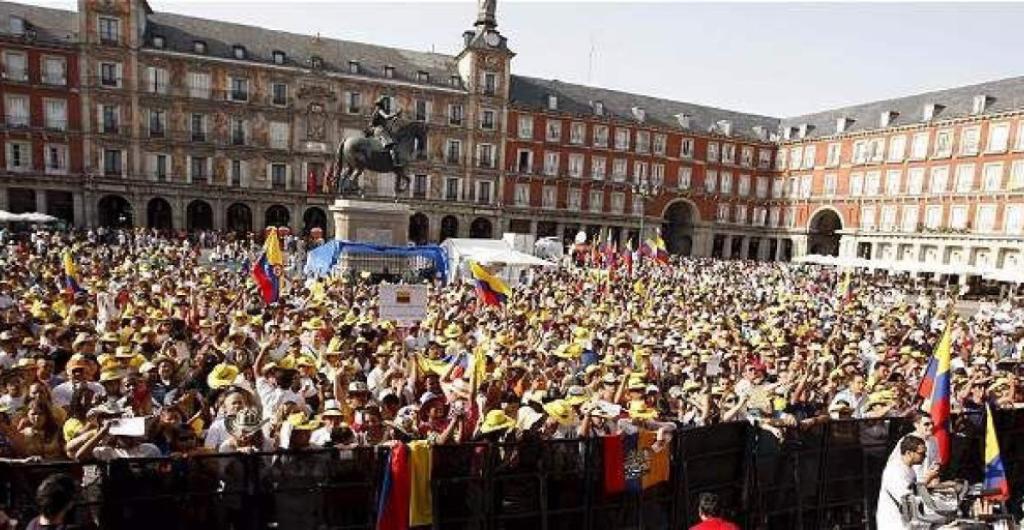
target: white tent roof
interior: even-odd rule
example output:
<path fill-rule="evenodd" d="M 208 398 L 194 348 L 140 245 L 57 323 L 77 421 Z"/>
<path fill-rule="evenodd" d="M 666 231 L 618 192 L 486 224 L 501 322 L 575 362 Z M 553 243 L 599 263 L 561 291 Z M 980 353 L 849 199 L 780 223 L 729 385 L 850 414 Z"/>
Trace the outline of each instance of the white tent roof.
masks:
<path fill-rule="evenodd" d="M 0 222 L 17 222 L 40 223 L 58 222 L 59 219 L 50 215 L 36 212 L 16 214 L 6 211 L 0 210 Z"/>
<path fill-rule="evenodd" d="M 449 238 L 441 244 L 450 257 L 468 258 L 483 263 L 502 263 L 510 265 L 535 266 L 555 266 L 552 262 L 512 249 L 510 245 L 503 240 L 456 238 Z"/>

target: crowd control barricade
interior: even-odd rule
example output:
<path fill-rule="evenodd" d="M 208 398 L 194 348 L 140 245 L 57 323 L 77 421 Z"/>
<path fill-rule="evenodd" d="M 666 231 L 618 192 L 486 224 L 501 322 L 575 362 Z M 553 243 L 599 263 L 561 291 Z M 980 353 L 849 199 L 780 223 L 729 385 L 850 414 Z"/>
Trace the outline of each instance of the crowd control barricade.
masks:
<path fill-rule="evenodd" d="M 788 430 L 781 439 L 749 421 L 677 430 L 668 448 L 668 480 L 642 487 L 609 489 L 607 473 L 614 473 L 618 460 L 610 459 L 603 439 L 559 440 L 496 444 L 474 443 L 432 446 L 430 457 L 431 529 L 477 529 L 586 530 L 687 528 L 699 521 L 697 505 L 700 492 L 718 494 L 728 517 L 747 529 L 872 529 L 881 474 L 896 442 L 912 428 L 905 419 L 867 419 L 825 422 Z M 85 463 L 0 464 L 0 508 L 19 521 L 19 530 L 35 515 L 35 488 L 50 473 L 67 473 L 86 485 L 72 518 L 108 529 L 176 530 L 210 528 L 242 530 L 287 529 L 350 530 L 375 528 L 390 448 L 338 449 L 246 454 L 217 454 L 175 458 L 131 459 Z M 995 417 L 1012 497 L 1009 505 L 1018 516 L 1024 475 L 1024 411 L 1002 410 Z M 981 481 L 984 431 L 964 428 L 953 439 L 953 459 L 946 474 L 976 482 Z M 625 457 L 633 471 L 651 461 L 641 450 Z"/>

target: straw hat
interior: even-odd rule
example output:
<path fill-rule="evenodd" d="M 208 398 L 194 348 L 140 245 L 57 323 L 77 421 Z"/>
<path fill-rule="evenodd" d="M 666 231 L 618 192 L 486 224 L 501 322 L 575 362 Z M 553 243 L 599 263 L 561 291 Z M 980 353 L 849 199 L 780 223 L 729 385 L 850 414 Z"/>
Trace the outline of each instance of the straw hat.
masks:
<path fill-rule="evenodd" d="M 74 369 L 83 369 L 89 376 L 93 370 L 93 366 L 83 354 L 76 354 L 71 356 L 66 365 L 66 373 L 70 375 Z"/>
<path fill-rule="evenodd" d="M 571 405 L 567 402 L 563 400 L 558 400 L 545 404 L 543 407 L 546 413 L 561 425 L 571 425 L 575 419 L 575 415 Z"/>
<path fill-rule="evenodd" d="M 266 422 L 266 420 L 261 418 L 260 410 L 253 408 L 247 408 L 232 416 L 225 417 L 225 426 L 227 431 L 233 436 L 238 437 L 242 437 L 250 435 L 259 431 Z"/>
<path fill-rule="evenodd" d="M 234 365 L 226 363 L 220 363 L 214 367 L 208 375 L 207 380 L 208 386 L 212 389 L 220 389 L 231 385 L 239 374 L 239 368 Z"/>
<path fill-rule="evenodd" d="M 505 431 L 515 427 L 516 422 L 509 417 L 503 410 L 497 409 L 488 412 L 480 428 L 481 433 L 486 434 L 497 431 Z"/>
<path fill-rule="evenodd" d="M 300 431 L 311 431 L 320 427 L 321 423 L 320 419 L 308 417 L 306 413 L 302 412 L 298 412 L 292 414 L 287 417 L 287 422 L 292 425 L 293 430 Z"/>
<path fill-rule="evenodd" d="M 638 419 L 655 419 L 658 415 L 658 411 L 648 406 L 645 401 L 638 400 L 630 402 L 629 406 L 628 413 L 631 418 Z"/>

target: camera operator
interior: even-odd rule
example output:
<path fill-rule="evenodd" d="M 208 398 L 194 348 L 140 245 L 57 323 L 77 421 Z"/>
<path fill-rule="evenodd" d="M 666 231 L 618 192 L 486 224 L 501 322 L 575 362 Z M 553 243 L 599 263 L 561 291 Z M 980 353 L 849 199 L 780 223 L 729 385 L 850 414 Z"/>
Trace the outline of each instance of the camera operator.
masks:
<path fill-rule="evenodd" d="M 926 443 L 921 439 L 913 435 L 908 435 L 901 440 L 898 446 L 900 457 L 889 460 L 883 472 L 881 486 L 877 503 L 876 522 L 878 530 L 901 530 L 908 527 L 903 518 L 901 508 L 904 496 L 910 491 L 917 478 L 912 467 L 924 463 L 927 453 Z"/>

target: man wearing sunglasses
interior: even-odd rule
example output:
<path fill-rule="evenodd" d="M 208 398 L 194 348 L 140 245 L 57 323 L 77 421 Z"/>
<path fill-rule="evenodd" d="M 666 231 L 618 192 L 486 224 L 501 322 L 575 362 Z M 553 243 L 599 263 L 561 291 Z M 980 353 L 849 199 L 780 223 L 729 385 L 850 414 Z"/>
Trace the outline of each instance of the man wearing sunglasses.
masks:
<path fill-rule="evenodd" d="M 902 530 L 909 527 L 903 518 L 901 509 L 905 495 L 911 492 L 913 484 L 917 482 L 913 467 L 924 462 L 927 452 L 926 444 L 922 439 L 911 434 L 903 438 L 898 445 L 899 458 L 889 460 L 883 472 L 876 513 L 876 527 L 880 530 Z"/>

